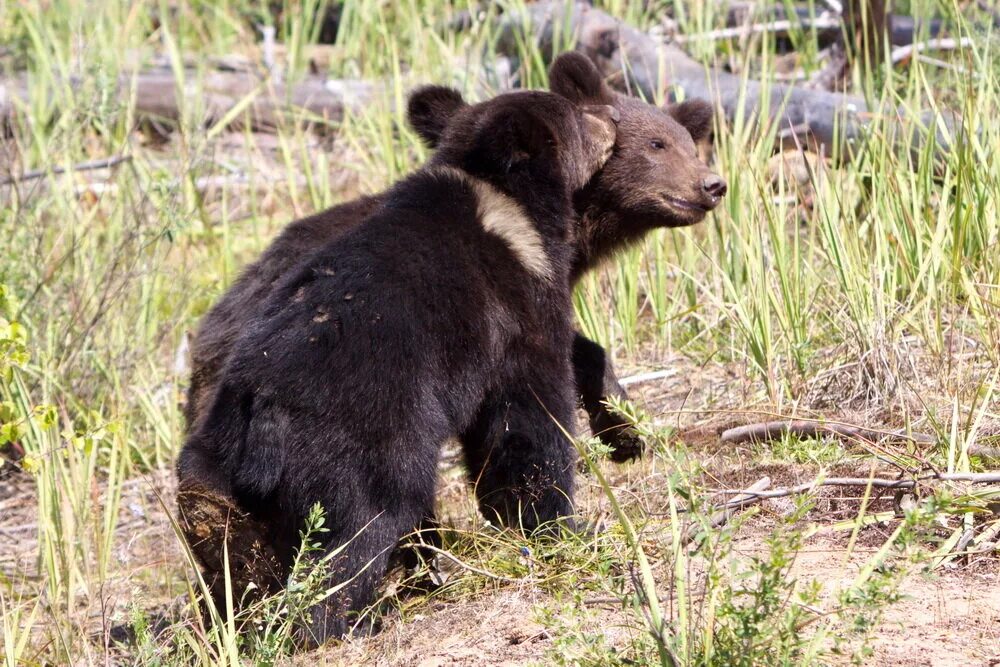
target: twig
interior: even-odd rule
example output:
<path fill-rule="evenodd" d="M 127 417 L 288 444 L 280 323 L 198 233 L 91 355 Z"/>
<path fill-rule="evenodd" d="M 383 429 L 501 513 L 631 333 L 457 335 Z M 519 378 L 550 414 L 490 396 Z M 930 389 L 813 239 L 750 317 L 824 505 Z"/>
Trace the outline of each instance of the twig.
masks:
<path fill-rule="evenodd" d="M 719 490 L 715 493 L 736 496 L 731 500 L 725 503 L 722 508 L 741 507 L 751 501 L 788 496 L 806 492 L 821 486 L 854 487 L 870 487 L 893 489 L 911 489 L 916 487 L 918 483 L 933 481 L 963 481 L 973 483 L 1000 483 L 1000 472 L 988 472 L 986 473 L 945 473 L 928 475 L 915 479 L 900 479 L 896 480 L 879 478 L 834 478 L 818 479 L 792 487 L 755 491 L 751 489 L 737 490 Z"/>
<path fill-rule="evenodd" d="M 958 40 L 951 38 L 947 38 L 933 39 L 922 42 L 900 46 L 893 49 L 890 56 L 892 64 L 899 64 L 910 59 L 914 54 L 929 50 L 953 50 L 970 47 L 975 42 L 970 38 L 966 37 Z"/>
<path fill-rule="evenodd" d="M 38 523 L 28 523 L 15 526 L 0 526 L 0 532 L 10 535 L 16 533 L 27 532 L 36 530 L 38 527 Z"/>
<path fill-rule="evenodd" d="M 974 527 L 970 526 L 962 535 L 952 552 L 953 555 L 963 554 L 974 537 L 975 533 Z"/>
<path fill-rule="evenodd" d="M 821 30 L 838 28 L 841 24 L 840 18 L 826 15 L 820 15 L 814 19 L 792 20 L 779 20 L 767 23 L 760 23 L 743 26 L 721 29 L 687 35 L 678 35 L 674 40 L 679 43 L 684 43 L 700 41 L 715 41 L 724 39 L 745 37 L 754 34 L 777 32 L 787 32 L 794 28 L 811 29 Z"/>
<path fill-rule="evenodd" d="M 128 161 L 132 159 L 130 155 L 121 155 L 80 163 L 69 167 L 55 166 L 49 169 L 40 169 L 28 171 L 17 177 L 11 176 L 0 180 L 0 185 L 10 185 L 16 183 L 42 178 L 50 174 L 56 175 L 68 172 L 76 172 L 109 168 Z"/>
<path fill-rule="evenodd" d="M 766 490 L 771 484 L 770 478 L 765 476 L 747 488 L 747 493 L 739 495 L 723 504 L 721 509 L 714 511 L 709 520 L 708 528 L 713 529 L 725 525 L 737 511 L 751 504 L 760 502 L 761 497 L 757 494 Z M 697 538 L 699 525 L 692 523 L 683 539 L 685 545 Z"/>
<path fill-rule="evenodd" d="M 728 429 L 721 434 L 722 443 L 739 444 L 746 442 L 756 442 L 761 443 L 775 440 L 789 434 L 805 438 L 812 437 L 822 434 L 836 435 L 848 438 L 860 438 L 874 442 L 887 438 L 893 438 L 910 440 L 920 444 L 933 444 L 938 440 L 930 435 L 919 433 L 908 433 L 900 431 L 884 431 L 834 422 L 799 420 L 782 420 L 747 425 Z"/>
<path fill-rule="evenodd" d="M 984 553 L 997 547 L 994 541 L 1000 534 L 1000 519 L 991 526 L 983 530 L 974 540 L 975 546 L 969 550 L 969 554 Z"/>
<path fill-rule="evenodd" d="M 678 371 L 675 369 L 664 369 L 664 370 L 649 372 L 626 377 L 619 380 L 619 384 L 624 387 L 634 384 L 638 384 L 654 380 L 666 378 L 676 375 Z"/>
<path fill-rule="evenodd" d="M 983 76 L 978 72 L 970 72 L 964 67 L 947 62 L 940 59 L 924 55 L 918 54 L 914 58 L 921 62 L 940 68 L 949 70 L 972 78 L 977 80 Z"/>

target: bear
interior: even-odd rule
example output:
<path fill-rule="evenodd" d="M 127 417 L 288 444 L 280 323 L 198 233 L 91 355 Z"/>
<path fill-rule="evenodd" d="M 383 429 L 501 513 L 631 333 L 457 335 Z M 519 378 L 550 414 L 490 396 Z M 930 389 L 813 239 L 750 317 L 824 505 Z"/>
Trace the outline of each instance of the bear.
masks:
<path fill-rule="evenodd" d="M 552 92 L 513 92 L 458 110 L 451 118 L 428 165 L 393 186 L 365 222 L 320 248 L 282 277 L 232 346 L 206 412 L 197 421 L 178 458 L 177 471 L 181 486 L 195 485 L 233 499 L 263 529 L 270 554 L 286 569 L 291 563 L 302 526 L 314 503 L 324 507 L 328 531 L 321 540 L 330 558 L 331 595 L 312 610 L 308 629 L 314 643 L 346 635 L 353 617 L 371 603 L 396 543 L 432 513 L 440 448 L 444 441 L 468 430 L 484 407 L 494 421 L 502 406 L 505 425 L 498 441 L 465 453 L 484 514 L 529 532 L 571 516 L 576 450 L 562 429 L 572 430 L 575 405 L 570 350 L 573 334 L 570 273 L 575 251 L 572 194 L 583 187 L 610 157 L 615 142 L 616 109 L 599 101 L 599 77 L 588 100 L 571 101 Z"/>
<path fill-rule="evenodd" d="M 706 139 L 712 130 L 713 108 L 703 100 L 691 100 L 662 110 L 632 97 L 611 92 L 602 82 L 599 97 L 617 108 L 621 119 L 617 148 L 608 164 L 573 199 L 580 221 L 576 236 L 577 253 L 570 278 L 575 281 L 605 258 L 657 227 L 690 225 L 700 221 L 726 191 L 726 183 L 697 159 L 693 145 Z M 204 411 L 234 340 L 281 276 L 312 251 L 357 226 L 379 206 L 381 194 L 347 202 L 290 224 L 204 317 L 192 342 L 192 370 L 185 408 L 186 423 L 190 429 Z M 587 414 L 591 431 L 610 447 L 612 461 L 629 461 L 642 453 L 642 441 L 632 433 L 627 420 L 606 406 L 607 398 L 628 399 L 602 346 L 577 333 L 571 347 L 577 394 Z M 457 90 L 430 85 L 413 93 L 408 101 L 407 120 L 429 147 L 434 147 L 452 115 L 466 105 Z M 550 89 L 572 100 L 597 71 L 586 57 L 571 51 L 558 57 L 550 69 Z"/>
<path fill-rule="evenodd" d="M 599 81 L 598 99 L 615 105 L 620 115 L 615 152 L 602 169 L 573 199 L 579 217 L 571 275 L 573 281 L 615 251 L 656 227 L 688 225 L 700 221 L 725 193 L 725 183 L 696 159 L 694 144 L 709 137 L 714 112 L 708 103 L 694 99 L 662 110 L 628 96 L 612 93 Z M 314 250 L 348 233 L 379 208 L 384 194 L 352 201 L 290 224 L 258 261 L 251 265 L 205 318 L 192 344 L 193 370 L 186 413 L 189 429 L 204 413 L 232 345 L 281 278 Z M 244 591 L 253 583 L 258 590 L 266 590 L 269 581 L 282 579 L 281 565 L 263 537 L 263 529 L 233 501 L 186 479 L 178 492 L 181 526 L 216 601 L 224 599 L 225 591 L 221 554 L 227 541 L 233 591 Z M 605 406 L 605 397 L 627 398 L 602 347 L 577 333 L 570 348 L 577 396 L 588 413 L 591 430 L 611 446 L 613 460 L 627 460 L 641 453 L 641 441 L 631 435 L 625 419 Z M 407 113 L 409 122 L 429 146 L 435 147 L 452 117 L 467 105 L 457 90 L 429 85 L 410 96 Z M 550 70 L 550 88 L 568 99 L 584 100 L 594 86 L 596 71 L 586 58 L 574 52 L 561 55 Z M 489 420 L 485 409 L 461 440 L 485 442 L 497 420 Z M 435 532 L 425 534 L 433 541 Z"/>

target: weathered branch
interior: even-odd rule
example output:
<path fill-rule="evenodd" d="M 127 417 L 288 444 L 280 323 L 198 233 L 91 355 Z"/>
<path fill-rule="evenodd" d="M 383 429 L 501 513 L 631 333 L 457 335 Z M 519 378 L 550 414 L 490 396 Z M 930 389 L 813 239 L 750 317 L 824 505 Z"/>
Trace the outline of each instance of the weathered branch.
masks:
<path fill-rule="evenodd" d="M 979 535 L 974 538 L 974 546 L 969 550 L 969 554 L 982 554 L 993 550 L 997 548 L 996 540 L 1000 534 L 1000 519 L 988 527 L 983 530 Z"/>
<path fill-rule="evenodd" d="M 758 21 L 787 21 L 798 29 L 815 31 L 820 46 L 825 47 L 842 38 L 845 26 L 840 22 L 832 26 L 824 12 L 818 12 L 818 8 L 800 5 L 793 6 L 792 14 L 795 18 L 791 19 L 783 4 L 774 4 L 761 11 L 755 11 L 763 3 L 748 3 L 744 6 L 731 6 L 726 19 L 727 26 L 733 28 L 746 24 L 752 18 Z M 942 32 L 944 25 L 940 19 L 927 19 L 892 13 L 889 18 L 889 37 L 892 46 L 900 46 L 913 43 L 917 37 L 924 35 L 928 38 L 935 38 Z M 838 10 L 828 2 L 830 14 L 843 15 L 843 6 Z M 787 32 L 778 29 L 776 37 L 783 38 L 788 36 Z"/>
<path fill-rule="evenodd" d="M 712 514 L 709 520 L 708 528 L 713 529 L 725 525 L 737 511 L 751 504 L 760 502 L 761 498 L 758 493 L 767 489 L 771 483 L 770 478 L 765 476 L 746 489 L 747 493 L 739 495 L 729 500 L 719 509 Z M 693 523 L 688 529 L 683 539 L 686 545 L 698 537 L 701 526 Z"/>
<path fill-rule="evenodd" d="M 938 440 L 933 436 L 920 433 L 908 433 L 904 431 L 883 431 L 846 424 L 813 420 L 780 420 L 735 427 L 724 431 L 721 435 L 722 442 L 730 444 L 740 444 L 746 442 L 762 443 L 775 440 L 789 434 L 804 438 L 811 438 L 820 435 L 832 435 L 847 438 L 859 438 L 873 442 L 877 442 L 887 438 L 908 440 L 922 444 L 933 444 Z"/>
<path fill-rule="evenodd" d="M 95 170 L 102 169 L 108 169 L 124 162 L 131 160 L 131 156 L 125 155 L 89 161 L 81 163 L 68 167 L 54 166 L 50 169 L 40 169 L 28 171 L 16 177 L 13 176 L 4 178 L 0 178 L 0 186 L 9 185 L 16 183 L 42 178 L 49 174 L 60 174 L 68 172 L 74 172 Z"/>
<path fill-rule="evenodd" d="M 945 473 L 931 474 L 913 479 L 851 478 L 834 478 L 818 479 L 791 487 L 756 491 L 751 489 L 735 490 L 720 490 L 715 493 L 736 496 L 721 506 L 723 508 L 738 508 L 763 499 L 783 497 L 808 492 L 818 487 L 824 486 L 847 487 L 869 487 L 901 490 L 912 489 L 922 483 L 946 481 L 985 484 L 1000 483 L 1000 472 L 989 472 L 985 473 Z"/>
<path fill-rule="evenodd" d="M 955 39 L 947 38 L 927 40 L 926 42 L 914 43 L 897 47 L 892 50 L 890 58 L 894 64 L 898 64 L 907 61 L 915 54 L 931 50 L 953 50 L 970 47 L 973 43 L 972 38 L 967 38 Z"/>
<path fill-rule="evenodd" d="M 124 103 L 134 100 L 136 114 L 140 117 L 179 122 L 187 105 L 200 104 L 205 108 L 200 119 L 207 125 L 214 125 L 225 119 L 227 125 L 239 128 L 247 124 L 256 131 L 272 131 L 286 120 L 303 114 L 316 121 L 339 121 L 347 109 L 363 108 L 372 99 L 378 83 L 353 80 L 332 80 L 311 76 L 290 85 L 261 77 L 250 71 L 211 71 L 201 75 L 193 70 L 184 71 L 182 86 L 171 70 L 153 70 L 120 77 L 117 89 L 118 98 Z M 36 83 L 29 78 L 0 81 L 0 127 L 10 121 L 29 98 L 29 92 Z"/>
<path fill-rule="evenodd" d="M 808 18 L 794 21 L 785 19 L 780 19 L 765 23 L 744 24 L 706 32 L 683 35 L 676 35 L 675 42 L 682 44 L 701 41 L 712 41 L 736 38 L 741 38 L 751 35 L 765 33 L 772 33 L 778 35 L 786 34 L 793 28 L 824 30 L 840 30 L 842 23 L 840 19 L 835 17 L 819 16 L 814 19 Z"/>
<path fill-rule="evenodd" d="M 623 387 L 673 377 L 678 373 L 677 369 L 663 369 L 663 370 L 647 372 L 626 377 L 619 380 L 619 384 Z"/>

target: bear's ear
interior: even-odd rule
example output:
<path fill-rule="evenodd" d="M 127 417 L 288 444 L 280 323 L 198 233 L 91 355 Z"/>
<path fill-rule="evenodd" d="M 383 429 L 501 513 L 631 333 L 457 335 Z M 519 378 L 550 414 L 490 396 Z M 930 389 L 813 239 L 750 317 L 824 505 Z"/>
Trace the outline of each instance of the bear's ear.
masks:
<path fill-rule="evenodd" d="M 457 112 L 467 106 L 461 94 L 455 89 L 442 86 L 431 85 L 416 89 L 409 97 L 407 108 L 407 118 L 410 125 L 427 145 L 432 148 L 436 146 L 448 124 Z"/>
<path fill-rule="evenodd" d="M 709 137 L 713 128 L 714 108 L 711 103 L 701 99 L 691 99 L 678 104 L 667 106 L 667 112 L 690 133 L 694 141 L 698 142 Z"/>
<path fill-rule="evenodd" d="M 507 173 L 553 147 L 556 143 L 554 135 L 546 123 L 525 108 L 510 107 L 493 114 L 480 125 L 477 132 L 478 140 L 477 153 L 488 162 L 488 169 Z"/>
<path fill-rule="evenodd" d="M 559 56 L 553 63 L 549 72 L 550 90 L 576 104 L 611 104 L 615 98 L 605 83 L 593 62 L 580 52 L 568 52 Z"/>

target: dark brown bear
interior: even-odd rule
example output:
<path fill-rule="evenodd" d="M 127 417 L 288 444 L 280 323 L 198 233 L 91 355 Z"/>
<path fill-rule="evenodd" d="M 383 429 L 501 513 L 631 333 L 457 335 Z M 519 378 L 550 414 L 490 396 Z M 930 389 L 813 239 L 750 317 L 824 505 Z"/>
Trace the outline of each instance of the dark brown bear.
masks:
<path fill-rule="evenodd" d="M 601 87 L 600 100 L 613 102 L 621 114 L 616 150 L 604 168 L 575 199 L 576 210 L 582 217 L 576 239 L 577 251 L 571 271 L 574 280 L 601 259 L 653 227 L 686 225 L 699 221 L 724 192 L 725 185 L 695 158 L 693 140 L 704 139 L 711 129 L 711 107 L 698 100 L 670 107 L 666 112 L 628 97 L 616 95 Z M 253 318 L 280 278 L 313 250 L 350 232 L 379 207 L 385 195 L 359 199 L 289 225 L 258 261 L 251 266 L 205 318 L 193 345 L 194 369 L 188 405 L 189 425 L 202 414 L 235 339 Z M 228 535 L 230 569 L 237 596 L 250 582 L 266 588 L 261 575 L 270 560 L 278 579 L 284 578 L 276 557 L 260 537 L 260 527 L 235 504 L 189 479 L 181 488 L 178 500 L 182 513 L 182 526 L 217 600 L 224 595 L 222 540 Z M 625 397 L 602 348 L 577 333 L 571 348 L 577 391 L 589 413 L 592 430 L 616 448 L 613 457 L 621 461 L 639 453 L 639 442 L 621 425 L 625 422 L 601 403 L 606 396 Z M 411 96 L 408 116 L 412 125 L 430 145 L 435 145 L 451 118 L 466 105 L 458 93 L 446 88 L 428 87 Z M 550 73 L 552 88 L 570 99 L 582 99 L 597 70 L 578 54 L 566 54 L 557 60 Z M 468 452 L 481 451 L 499 422 L 484 409 L 462 440 L 481 444 Z"/>
<path fill-rule="evenodd" d="M 322 504 L 327 518 L 323 546 L 334 555 L 329 584 L 337 590 L 312 611 L 310 629 L 314 642 L 344 635 L 356 614 L 370 604 L 396 543 L 432 513 L 441 443 L 468 430 L 486 410 L 490 424 L 502 418 L 505 428 L 467 447 L 466 456 L 483 511 L 496 520 L 528 531 L 571 514 L 575 450 L 561 429 L 571 429 L 575 404 L 569 352 L 573 337 L 570 277 L 575 254 L 572 194 L 583 187 L 611 155 L 615 136 L 615 108 L 599 104 L 600 82 L 594 70 L 590 91 L 582 90 L 575 103 L 553 93 L 517 92 L 455 111 L 434 156 L 423 169 L 393 186 L 367 221 L 319 249 L 281 278 L 233 344 L 207 411 L 198 420 L 177 461 L 180 484 L 232 498 L 263 530 L 268 547 L 283 568 L 290 566 L 305 518 L 315 503 Z"/>
<path fill-rule="evenodd" d="M 662 110 L 631 97 L 611 93 L 602 83 L 601 98 L 619 109 L 620 123 L 615 153 L 597 176 L 573 200 L 581 219 L 576 238 L 577 251 L 571 277 L 574 282 L 601 260 L 657 227 L 690 225 L 701 220 L 726 192 L 726 183 L 697 159 L 694 143 L 707 138 L 712 128 L 712 108 L 706 101 L 694 100 Z M 356 227 L 379 206 L 382 194 L 345 203 L 289 225 L 255 263 L 251 265 L 204 318 L 192 345 L 192 374 L 185 413 L 190 428 L 204 412 L 233 342 L 281 277 L 312 251 Z M 612 459 L 625 462 L 641 453 L 641 441 L 630 432 L 624 419 L 604 405 L 608 397 L 627 398 L 602 347 L 577 332 L 573 340 L 572 355 L 577 392 L 590 420 L 591 431 L 612 448 Z M 460 94 L 452 89 L 430 86 L 410 96 L 408 121 L 428 144 L 434 147 L 453 114 L 466 106 Z M 551 90 L 575 100 L 597 71 L 584 56 L 569 52 L 557 58 L 550 72 Z"/>

